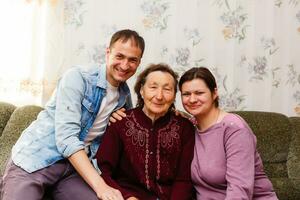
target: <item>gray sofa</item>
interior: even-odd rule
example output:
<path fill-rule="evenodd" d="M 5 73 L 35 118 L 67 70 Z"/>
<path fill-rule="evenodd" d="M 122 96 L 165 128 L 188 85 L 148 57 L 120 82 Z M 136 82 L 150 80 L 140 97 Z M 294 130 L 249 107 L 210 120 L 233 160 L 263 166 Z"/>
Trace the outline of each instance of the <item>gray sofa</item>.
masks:
<path fill-rule="evenodd" d="M 236 113 L 243 117 L 247 121 L 257 137 L 259 151 L 263 160 L 266 172 L 272 182 L 276 192 L 280 200 L 300 200 L 300 117 L 288 117 L 279 113 L 247 111 L 237 111 Z M 5 164 L 10 154 L 11 149 L 23 130 L 34 120 L 42 108 L 37 106 L 30 106 L 16 107 L 8 103 L 0 102 L 0 176 L 2 176 Z"/>

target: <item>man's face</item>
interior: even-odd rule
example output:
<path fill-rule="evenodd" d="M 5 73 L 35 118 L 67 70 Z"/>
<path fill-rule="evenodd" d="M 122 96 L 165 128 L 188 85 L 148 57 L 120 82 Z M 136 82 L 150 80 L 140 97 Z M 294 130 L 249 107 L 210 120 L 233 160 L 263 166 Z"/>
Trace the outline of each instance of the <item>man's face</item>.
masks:
<path fill-rule="evenodd" d="M 125 82 L 128 79 L 135 73 L 137 68 L 139 65 L 141 60 L 141 56 L 142 52 L 140 48 L 136 46 L 136 44 L 130 39 L 125 42 L 122 42 L 122 40 L 119 40 L 114 43 L 111 48 L 107 48 L 106 53 L 106 69 L 107 67 L 106 77 L 110 84 L 114 86 L 118 86 L 121 82 Z"/>

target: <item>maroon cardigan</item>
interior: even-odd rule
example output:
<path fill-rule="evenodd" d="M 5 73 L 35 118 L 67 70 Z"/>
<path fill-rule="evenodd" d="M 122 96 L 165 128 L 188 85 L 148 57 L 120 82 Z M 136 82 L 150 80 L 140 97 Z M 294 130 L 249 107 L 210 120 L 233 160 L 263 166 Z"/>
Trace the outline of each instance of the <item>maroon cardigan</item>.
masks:
<path fill-rule="evenodd" d="M 108 127 L 102 141 L 96 156 L 99 168 L 102 172 L 102 176 L 107 184 L 119 190 L 125 199 L 133 196 L 141 200 L 155 200 L 158 198 L 161 200 L 185 200 L 192 199 L 193 193 L 193 188 L 190 175 L 190 167 L 193 156 L 194 144 L 194 127 L 188 120 L 180 116 L 176 116 L 171 112 L 156 120 L 153 124 L 150 118 L 149 119 L 139 107 L 125 112 L 128 115 L 120 121 L 112 124 Z"/>

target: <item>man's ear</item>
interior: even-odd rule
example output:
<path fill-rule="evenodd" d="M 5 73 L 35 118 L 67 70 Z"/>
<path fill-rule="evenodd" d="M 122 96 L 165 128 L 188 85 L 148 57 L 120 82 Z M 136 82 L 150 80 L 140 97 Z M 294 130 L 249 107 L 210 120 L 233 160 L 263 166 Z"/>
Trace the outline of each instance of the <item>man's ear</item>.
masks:
<path fill-rule="evenodd" d="M 105 51 L 106 54 L 105 55 L 106 61 L 108 61 L 110 53 L 111 53 L 111 50 L 108 46 Z"/>
<path fill-rule="evenodd" d="M 109 47 L 107 47 L 106 50 L 106 55 L 110 54 L 111 51 Z"/>

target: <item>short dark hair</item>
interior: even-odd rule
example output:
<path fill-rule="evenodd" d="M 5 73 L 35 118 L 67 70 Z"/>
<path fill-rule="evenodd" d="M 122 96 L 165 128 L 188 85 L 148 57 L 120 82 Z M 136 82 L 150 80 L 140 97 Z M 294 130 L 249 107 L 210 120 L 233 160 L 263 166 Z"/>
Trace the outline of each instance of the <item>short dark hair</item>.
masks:
<path fill-rule="evenodd" d="M 110 50 L 116 42 L 120 40 L 123 42 L 127 42 L 129 39 L 133 41 L 134 41 L 135 45 L 141 50 L 141 57 L 143 56 L 145 45 L 144 39 L 135 31 L 127 29 L 123 29 L 125 30 L 120 30 L 114 33 L 111 38 L 109 46 Z"/>
<path fill-rule="evenodd" d="M 213 93 L 217 87 L 216 81 L 215 78 L 209 69 L 205 67 L 194 67 L 185 72 L 181 77 L 179 81 L 179 88 L 181 92 L 182 90 L 182 86 L 185 82 L 194 80 L 195 79 L 199 79 L 203 80 L 211 92 Z M 217 97 L 214 102 L 216 107 L 220 106 L 219 105 L 219 97 Z"/>
<path fill-rule="evenodd" d="M 170 66 L 166 64 L 162 63 L 158 63 L 160 64 L 152 64 L 148 65 L 148 67 L 138 75 L 134 88 L 134 90 L 137 96 L 137 107 L 143 107 L 144 105 L 144 101 L 140 93 L 140 91 L 142 87 L 145 83 L 148 75 L 153 72 L 158 71 L 169 73 L 173 78 L 174 80 L 174 91 L 176 96 L 178 81 L 178 74 L 172 70 Z M 173 103 L 170 108 L 174 108 L 175 107 Z"/>

